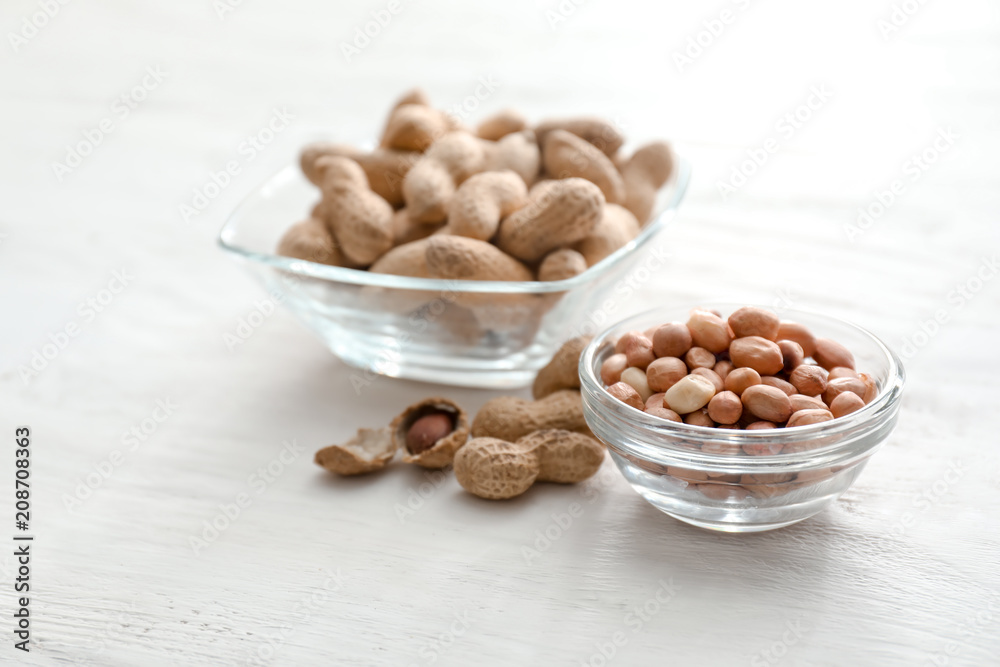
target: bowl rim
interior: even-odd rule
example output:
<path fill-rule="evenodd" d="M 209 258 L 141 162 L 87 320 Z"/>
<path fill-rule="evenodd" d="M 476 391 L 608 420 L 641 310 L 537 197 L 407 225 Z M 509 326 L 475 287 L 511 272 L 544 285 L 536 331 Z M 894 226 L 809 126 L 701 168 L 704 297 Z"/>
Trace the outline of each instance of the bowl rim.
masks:
<path fill-rule="evenodd" d="M 267 189 L 286 184 L 291 180 L 303 177 L 297 164 L 287 165 L 267 178 L 245 196 L 231 211 L 219 233 L 216 242 L 221 249 L 242 259 L 260 263 L 299 276 L 339 283 L 400 289 L 468 293 L 528 293 L 541 294 L 568 291 L 589 283 L 609 272 L 636 251 L 646 245 L 674 218 L 690 184 L 692 169 L 690 162 L 671 148 L 675 167 L 660 193 L 666 192 L 666 197 L 649 223 L 642 227 L 639 234 L 627 244 L 579 275 L 558 281 L 469 281 L 423 278 L 374 273 L 364 270 L 333 266 L 251 250 L 235 243 L 233 239 L 242 221 L 255 202 Z"/>
<path fill-rule="evenodd" d="M 848 435 L 853 431 L 879 425 L 878 417 L 892 417 L 898 410 L 905 381 L 905 372 L 901 360 L 883 341 L 868 330 L 847 320 L 806 308 L 790 308 L 782 310 L 781 319 L 793 319 L 797 314 L 822 319 L 852 329 L 873 342 L 888 364 L 887 379 L 874 400 L 855 412 L 830 421 L 785 429 L 747 430 L 730 430 L 675 422 L 651 415 L 614 399 L 605 390 L 603 382 L 594 370 L 595 361 L 612 332 L 629 324 L 647 320 L 667 310 L 674 312 L 685 308 L 686 303 L 673 306 L 653 308 L 633 315 L 607 327 L 594 337 L 581 354 L 578 368 L 583 396 L 597 397 L 603 395 L 617 403 L 619 418 L 637 429 L 652 428 L 665 439 L 670 437 L 738 447 L 742 445 L 759 444 L 763 441 L 788 444 L 818 437 L 825 438 Z M 801 452 L 783 453 L 760 456 L 743 457 L 729 453 L 694 452 L 687 448 L 668 442 L 648 442 L 643 445 L 670 453 L 682 453 L 693 461 L 715 462 L 740 460 L 744 465 L 798 462 L 844 451 L 852 445 L 854 438 Z M 686 306 L 691 309 L 717 307 L 733 309 L 744 306 L 755 306 L 772 310 L 768 305 L 719 301 L 706 301 Z M 628 330 L 645 328 L 638 326 L 629 326 Z"/>

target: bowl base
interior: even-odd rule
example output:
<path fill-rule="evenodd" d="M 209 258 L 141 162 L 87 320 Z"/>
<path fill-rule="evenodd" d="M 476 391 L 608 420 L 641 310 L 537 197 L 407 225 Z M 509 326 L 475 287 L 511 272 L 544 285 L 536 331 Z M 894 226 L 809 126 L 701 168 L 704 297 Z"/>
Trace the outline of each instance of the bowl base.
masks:
<path fill-rule="evenodd" d="M 525 351 L 502 358 L 451 358 L 435 349 L 426 353 L 420 350 L 411 348 L 404 354 L 394 354 L 384 346 L 366 344 L 356 338 L 350 345 L 344 345 L 341 339 L 327 341 L 330 348 L 340 359 L 357 370 L 351 377 L 351 383 L 356 386 L 363 386 L 382 376 L 455 386 L 489 389 L 511 389 L 525 387 L 532 383 L 538 369 L 546 363 L 550 355 L 549 349 L 532 346 Z"/>
<path fill-rule="evenodd" d="M 725 522 L 704 521 L 674 514 L 661 509 L 664 513 L 673 518 L 683 522 L 703 529 L 721 532 L 734 533 L 747 533 L 762 532 L 782 528 L 797 523 L 806 519 L 813 515 L 806 516 L 789 520 L 783 522 L 751 524 L 736 524 Z"/>

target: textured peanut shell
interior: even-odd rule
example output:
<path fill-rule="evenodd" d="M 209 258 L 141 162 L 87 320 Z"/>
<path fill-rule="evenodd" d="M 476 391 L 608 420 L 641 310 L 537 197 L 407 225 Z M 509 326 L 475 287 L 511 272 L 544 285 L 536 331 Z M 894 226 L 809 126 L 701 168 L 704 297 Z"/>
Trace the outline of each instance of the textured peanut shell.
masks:
<path fill-rule="evenodd" d="M 471 176 L 457 190 L 450 204 L 446 233 L 487 241 L 494 236 L 499 225 L 500 220 L 527 204 L 527 189 L 522 179 L 515 173 L 509 170 L 502 171 L 489 171 Z"/>
<path fill-rule="evenodd" d="M 557 181 L 539 191 L 538 195 L 530 199 L 528 204 L 503 220 L 500 225 L 497 237 L 497 245 L 508 254 L 526 261 L 537 261 L 556 248 L 569 246 L 585 238 L 594 230 L 602 215 L 604 199 L 598 187 L 588 181 L 578 178 L 569 178 Z"/>
<path fill-rule="evenodd" d="M 328 222 L 346 257 L 351 261 L 361 265 L 370 265 L 393 246 L 392 208 L 386 201 L 370 190 L 352 189 L 327 198 Z"/>
<path fill-rule="evenodd" d="M 386 465 L 395 455 L 398 446 L 392 437 L 390 427 L 378 429 L 359 428 L 356 435 L 342 445 L 332 445 L 318 451 L 313 458 L 316 464 L 335 473 L 346 476 L 362 474 L 380 469 Z"/>
<path fill-rule="evenodd" d="M 403 180 L 403 197 L 411 216 L 415 221 L 429 223 L 446 221 L 451 200 L 458 186 L 471 176 L 484 170 L 486 162 L 486 142 L 465 132 L 451 132 L 434 143 L 417 163 L 412 167 Z"/>
<path fill-rule="evenodd" d="M 621 175 L 606 155 L 589 143 L 577 136 L 562 130 L 554 130 L 547 135 L 543 144 L 542 159 L 546 172 L 557 178 L 580 177 L 592 182 L 600 188 L 607 202 L 620 203 L 625 199 L 625 187 Z"/>
<path fill-rule="evenodd" d="M 438 231 L 444 227 L 442 223 L 425 224 L 416 222 L 410 217 L 408 209 L 402 208 L 394 212 L 392 221 L 393 233 L 393 242 L 395 247 L 425 238 Z"/>
<path fill-rule="evenodd" d="M 290 227 L 281 238 L 277 250 L 277 254 L 298 259 L 335 266 L 343 266 L 347 263 L 325 223 L 315 218 L 309 218 Z"/>
<path fill-rule="evenodd" d="M 582 402 L 579 392 L 574 390 L 559 390 L 537 401 L 531 401 L 517 397 L 504 396 L 491 399 L 478 412 L 472 423 L 472 437 L 495 437 L 511 442 L 532 432 L 545 429 L 559 429 L 592 435 L 584 418 Z"/>
<path fill-rule="evenodd" d="M 403 94 L 394 102 L 387 115 L 385 125 L 382 132 L 380 142 L 384 142 L 387 129 L 391 121 L 396 110 L 402 106 L 410 104 L 424 106 L 430 106 L 431 103 L 429 98 L 423 90 L 419 88 L 413 88 Z"/>
<path fill-rule="evenodd" d="M 440 137 L 454 128 L 454 122 L 443 112 L 422 104 L 403 104 L 391 111 L 381 142 L 382 148 L 416 151 L 424 151 Z"/>
<path fill-rule="evenodd" d="M 547 134 L 553 130 L 560 129 L 571 133 L 585 140 L 599 149 L 606 155 L 610 157 L 615 155 L 624 142 L 624 138 L 613 125 L 603 119 L 591 117 L 579 117 L 575 118 L 554 119 L 542 122 L 535 129 L 539 144 L 543 146 Z"/>
<path fill-rule="evenodd" d="M 368 152 L 351 146 L 329 143 L 317 143 L 304 147 L 300 157 L 300 162 L 303 172 L 309 180 L 318 186 L 322 184 L 322 170 L 316 164 L 320 157 L 329 156 L 338 156 L 350 158 L 359 164 L 367 177 L 370 188 L 394 207 L 403 205 L 402 181 L 408 171 L 419 158 L 421 153 L 380 148 Z"/>
<path fill-rule="evenodd" d="M 504 109 L 484 119 L 478 126 L 476 132 L 480 138 L 492 141 L 497 141 L 508 135 L 524 130 L 527 126 L 527 119 L 518 111 L 511 109 Z"/>
<path fill-rule="evenodd" d="M 623 166 L 621 171 L 626 193 L 624 205 L 633 213 L 641 225 L 646 224 L 650 219 L 656 200 L 657 191 L 667 182 L 674 168 L 673 152 L 668 144 L 658 140 L 639 148 Z"/>
<path fill-rule="evenodd" d="M 369 268 L 369 272 L 422 278 L 431 278 L 426 262 L 426 253 L 427 239 L 420 239 L 393 248 L 383 255 Z M 364 300 L 379 309 L 400 313 L 412 312 L 440 297 L 439 292 L 431 290 L 406 290 L 395 288 L 386 288 L 366 286 Z"/>
<path fill-rule="evenodd" d="M 584 256 L 578 251 L 567 248 L 551 251 L 542 261 L 538 269 L 538 281 L 555 281 L 569 279 L 581 274 L 587 270 L 588 264 Z"/>
<path fill-rule="evenodd" d="M 531 271 L 520 262 L 486 241 L 444 234 L 429 237 L 426 241 L 426 260 L 429 274 L 434 278 L 460 280 L 495 281 L 529 281 L 533 279 Z"/>
<path fill-rule="evenodd" d="M 323 207 L 327 216 L 326 221 L 345 256 L 352 262 L 362 265 L 369 265 L 393 246 L 392 207 L 382 198 L 370 190 L 366 176 L 360 166 L 350 159 L 338 156 L 325 156 L 318 161 L 323 170 Z"/>
<path fill-rule="evenodd" d="M 488 437 L 474 439 L 456 455 L 454 468 L 457 480 L 470 493 L 488 499 L 506 499 L 522 494 L 537 481 L 571 484 L 585 480 L 597 472 L 604 460 L 604 447 L 591 437 L 563 430 L 549 429 L 531 433 L 514 442 Z"/>
<path fill-rule="evenodd" d="M 370 268 L 370 272 L 423 278 L 431 278 L 426 261 L 426 251 L 429 239 L 419 239 L 402 245 L 397 246 L 380 257 Z"/>
<path fill-rule="evenodd" d="M 563 430 L 547 429 L 533 432 L 519 439 L 516 444 L 536 452 L 539 462 L 539 473 L 536 481 L 570 484 L 585 480 L 597 472 L 605 458 L 605 449 L 598 441 L 589 436 Z"/>
<path fill-rule="evenodd" d="M 432 278 L 448 280 L 502 281 L 533 281 L 532 272 L 524 265 L 486 241 L 442 234 L 429 237 L 425 256 L 429 273 Z M 522 329 L 538 322 L 540 302 L 532 294 L 514 293 L 465 293 L 459 292 L 449 295 L 456 304 L 470 309 L 478 322 L 483 329 L 500 331 L 512 328 Z"/>
<path fill-rule="evenodd" d="M 606 204 L 599 222 L 590 234 L 573 247 L 584 256 L 588 266 L 593 266 L 630 242 L 639 234 L 640 226 L 636 218 L 628 209 L 616 204 Z"/>
<path fill-rule="evenodd" d="M 486 144 L 486 161 L 484 170 L 491 171 L 511 170 L 518 174 L 527 186 L 534 183 L 538 176 L 541 164 L 541 154 L 533 132 L 529 131 L 524 131 L 508 135 L 494 144 Z"/>
<path fill-rule="evenodd" d="M 428 469 L 440 469 L 452 463 L 456 453 L 468 440 L 470 428 L 467 415 L 464 410 L 450 399 L 439 397 L 433 397 L 422 400 L 408 407 L 389 424 L 395 447 L 404 451 L 403 461 L 409 463 L 414 463 Z M 452 415 L 454 428 L 451 433 L 437 441 L 431 448 L 417 454 L 411 454 L 406 447 L 407 432 L 414 421 L 433 411 L 443 411 Z"/>
<path fill-rule="evenodd" d="M 580 356 L 588 344 L 592 340 L 592 336 L 579 336 L 566 341 L 555 354 L 548 364 L 537 373 L 532 389 L 533 397 L 537 400 L 545 397 L 561 389 L 579 389 L 581 385 L 578 369 Z"/>
<path fill-rule="evenodd" d="M 476 496 L 487 499 L 505 499 L 517 496 L 528 490 L 538 477 L 539 469 L 538 457 L 534 452 L 521 449 L 506 440 L 490 437 L 474 438 L 456 454 L 454 461 L 454 471 L 457 480 L 464 489 Z"/>

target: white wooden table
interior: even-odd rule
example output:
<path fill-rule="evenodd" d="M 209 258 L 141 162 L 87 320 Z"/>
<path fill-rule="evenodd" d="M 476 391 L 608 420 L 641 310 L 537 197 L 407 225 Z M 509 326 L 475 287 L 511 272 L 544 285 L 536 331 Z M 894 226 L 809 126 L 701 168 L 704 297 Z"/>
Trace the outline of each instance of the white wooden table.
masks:
<path fill-rule="evenodd" d="M 687 3 L 458 2 L 236 3 L 220 17 L 212 3 L 68 2 L 46 19 L 35 1 L 11 0 L 2 9 L 0 199 L 0 431 L 3 444 L 0 517 L 13 520 L 14 426 L 32 427 L 31 653 L 13 649 L 13 545 L 1 548 L 3 665 L 470 665 L 945 665 L 1000 665 L 1000 469 L 996 421 L 998 285 L 1000 15 L 983 0 L 927 3 L 889 24 L 894 4 L 854 1 L 821 6 L 787 0 Z M 807 306 L 847 317 L 875 331 L 906 356 L 908 383 L 899 427 L 850 491 L 828 511 L 792 528 L 751 536 L 713 535 L 662 516 L 633 493 L 608 461 L 598 477 L 577 487 L 541 487 L 510 503 L 489 503 L 470 497 L 455 482 L 400 465 L 368 479 L 334 480 L 311 463 L 312 452 L 366 425 L 380 425 L 417 398 L 440 392 L 456 394 L 471 412 L 494 394 L 385 379 L 357 398 L 344 365 L 281 309 L 231 352 L 223 342 L 263 295 L 213 244 L 230 207 L 292 155 L 291 130 L 317 125 L 351 140 L 373 136 L 392 97 L 419 83 L 445 108 L 473 94 L 484 78 L 491 89 L 472 116 L 513 105 L 536 117 L 584 110 L 617 119 L 633 137 L 668 136 L 696 165 L 695 182 L 670 235 L 673 264 L 622 308 L 631 312 L 658 303 L 724 299 Z M 241 171 L 187 222 L 181 213 L 231 160 Z M 257 151 L 242 143 L 269 125 L 276 109 L 293 115 L 289 130 Z M 348 60 L 341 45 L 392 7 L 391 20 Z M 250 501 L 218 536 L 207 529 L 243 495 Z M 742 183 L 732 175 L 753 154 L 762 164 Z M 566 528 L 551 529 L 577 503 L 578 515 Z M 36 352 L 53 356 L 25 377 Z"/>

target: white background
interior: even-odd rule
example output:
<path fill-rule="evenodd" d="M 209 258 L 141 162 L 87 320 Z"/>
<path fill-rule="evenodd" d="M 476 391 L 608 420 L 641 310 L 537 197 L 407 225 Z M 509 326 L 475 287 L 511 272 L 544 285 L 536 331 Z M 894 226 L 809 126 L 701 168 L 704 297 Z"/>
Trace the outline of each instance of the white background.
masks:
<path fill-rule="evenodd" d="M 11 44 L 40 4 L 4 2 L 0 51 L 0 427 L 3 521 L 12 520 L 13 426 L 33 427 L 33 651 L 22 656 L 3 626 L 0 663 L 37 665 L 436 664 L 600 665 L 616 632 L 626 640 L 609 664 L 790 665 L 987 665 L 1000 656 L 1000 473 L 996 412 L 1000 283 L 984 262 L 996 259 L 1000 205 L 1000 8 L 985 0 L 928 0 L 886 35 L 893 2 L 584 2 L 521 2 L 403 1 L 390 23 L 348 62 L 342 49 L 386 2 L 245 2 L 220 17 L 212 2 L 68 2 L 30 40 Z M 434 480 L 403 465 L 369 479 L 336 480 L 311 464 L 314 449 L 387 421 L 409 403 L 436 392 L 457 396 L 470 412 L 494 394 L 384 379 L 356 395 L 347 368 L 281 309 L 231 352 L 224 342 L 264 293 L 214 246 L 226 212 L 262 179 L 291 159 L 300 129 L 320 127 L 341 140 L 372 140 L 393 97 L 418 84 L 447 109 L 473 94 L 481 76 L 497 84 L 471 117 L 514 105 L 534 118 L 590 111 L 616 120 L 632 138 L 667 137 L 695 164 L 695 181 L 676 224 L 667 231 L 673 263 L 621 310 L 719 299 L 800 305 L 844 316 L 878 333 L 905 356 L 908 379 L 899 427 L 850 491 L 825 513 L 792 528 L 754 536 L 708 534 L 659 514 L 630 490 L 608 461 L 598 478 L 576 487 L 539 487 L 512 503 L 488 503 L 465 495 L 450 476 L 402 523 L 396 509 Z M 254 499 L 231 526 L 195 557 L 189 540 L 242 492 Z M 241 160 L 241 174 L 189 222 L 178 211 L 230 160 Z M 293 126 L 252 160 L 239 152 L 242 141 L 264 128 L 276 107 L 294 114 Z M 718 185 L 770 137 L 780 146 L 742 187 L 724 199 Z M 58 177 L 53 166 L 107 117 L 114 129 L 72 172 Z M 251 476 L 293 439 L 304 451 L 260 494 Z M 22 377 L 34 354 L 72 322 L 80 331 L 37 375 Z M 111 106 L 158 66 L 167 74 L 124 119 Z M 574 502 L 583 513 L 535 558 L 523 551 Z M 122 438 L 167 399 L 180 406 L 133 450 Z M 123 269 L 134 278 L 90 320 L 79 308 Z M 903 193 L 861 235 L 847 231 L 896 179 Z M 932 147 L 941 130 L 957 137 L 915 181 L 906 170 L 911 157 Z M 830 94 L 791 135 L 778 125 L 818 88 Z M 3 625 L 11 624 L 13 556 L 2 555 Z M 119 450 L 122 458 L 96 490 L 80 487 Z M 665 604 L 654 602 L 661 580 L 677 589 Z M 686 64 L 676 58 L 699 38 L 705 46 Z M 920 327 L 937 314 L 948 320 L 927 337 Z M 714 37 L 706 30 L 725 9 L 729 20 Z M 958 299 L 952 290 L 972 280 L 973 299 Z M 651 600 L 645 621 L 629 615 Z"/>

